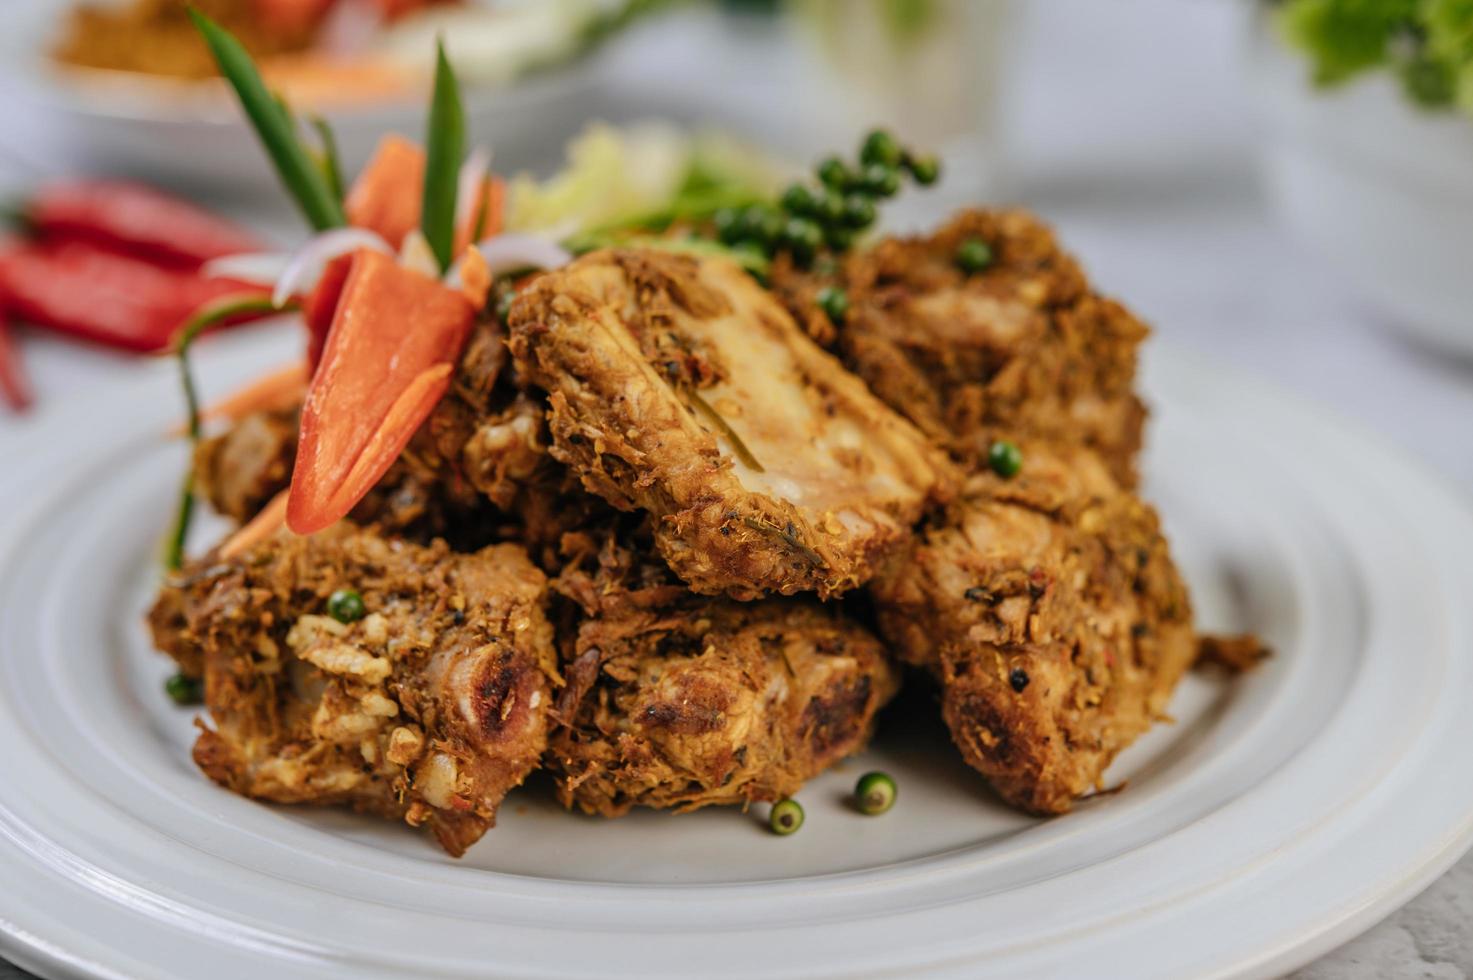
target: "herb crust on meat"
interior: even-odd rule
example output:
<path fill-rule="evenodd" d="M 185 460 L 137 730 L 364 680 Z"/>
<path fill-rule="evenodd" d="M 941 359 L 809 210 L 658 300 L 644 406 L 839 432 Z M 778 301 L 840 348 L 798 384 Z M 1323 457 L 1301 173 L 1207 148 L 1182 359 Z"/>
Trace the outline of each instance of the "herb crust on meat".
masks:
<path fill-rule="evenodd" d="M 536 767 L 546 743 L 548 716 L 557 675 L 551 627 L 543 614 L 546 581 L 516 545 L 499 545 L 474 554 L 454 554 L 438 542 L 426 548 L 340 525 L 305 539 L 283 533 L 229 562 L 216 562 L 209 555 L 165 586 L 150 616 L 156 644 L 190 674 L 202 677 L 213 728 L 202 724 L 194 760 L 213 780 L 242 795 L 282 803 L 342 804 L 430 829 L 446 851 L 459 855 L 492 825 L 501 799 Z M 325 614 L 331 593 L 345 586 L 361 593 L 368 615 L 346 624 Z"/>
<path fill-rule="evenodd" d="M 948 487 L 948 466 L 919 433 L 801 333 L 780 305 L 733 262 L 648 251 L 597 252 L 540 277 L 518 296 L 511 313 L 512 351 L 528 377 L 549 392 L 553 454 L 576 472 L 586 488 L 623 510 L 643 509 L 654 516 L 656 545 L 677 574 L 696 592 L 752 599 L 767 593 L 837 595 L 864 583 L 884 560 L 906 544 L 913 524 Z"/>

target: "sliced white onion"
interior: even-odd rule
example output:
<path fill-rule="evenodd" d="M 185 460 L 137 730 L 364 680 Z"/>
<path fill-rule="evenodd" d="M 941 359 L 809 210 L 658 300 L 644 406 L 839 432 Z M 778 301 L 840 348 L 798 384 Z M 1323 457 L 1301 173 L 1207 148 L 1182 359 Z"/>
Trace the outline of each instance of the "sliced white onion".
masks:
<path fill-rule="evenodd" d="M 225 278 L 263 286 L 274 286 L 286 269 L 292 258 L 290 253 L 246 253 L 224 256 L 206 262 L 200 269 L 201 275 L 208 278 Z"/>
<path fill-rule="evenodd" d="M 399 253 L 400 265 L 421 273 L 432 278 L 439 278 L 439 266 L 438 261 L 421 229 L 413 229 L 402 241 Z"/>
<path fill-rule="evenodd" d="M 481 196 L 479 192 L 489 175 L 492 158 L 490 149 L 482 145 L 474 148 L 464 161 L 459 171 L 457 191 L 457 212 L 455 222 L 456 229 L 465 227 L 474 219 Z"/>
<path fill-rule="evenodd" d="M 493 275 L 525 268 L 554 269 L 567 264 L 573 260 L 572 254 L 554 241 L 542 236 L 523 233 L 504 233 L 481 241 L 475 246 L 481 253 Z"/>
<path fill-rule="evenodd" d="M 326 231 L 314 236 L 294 252 L 289 262 L 276 281 L 272 297 L 273 305 L 282 306 L 294 296 L 306 293 L 315 286 L 327 264 L 339 256 L 365 247 L 392 256 L 394 251 L 381 236 L 369 230 L 360 228 L 338 228 Z"/>
<path fill-rule="evenodd" d="M 475 246 L 486 260 L 490 273 L 494 276 L 526 268 L 553 269 L 565 265 L 574 258 L 568 251 L 545 237 L 524 233 L 504 233 L 481 241 Z M 461 269 L 463 259 L 456 259 L 446 277 L 446 286 L 458 290 L 462 284 Z"/>

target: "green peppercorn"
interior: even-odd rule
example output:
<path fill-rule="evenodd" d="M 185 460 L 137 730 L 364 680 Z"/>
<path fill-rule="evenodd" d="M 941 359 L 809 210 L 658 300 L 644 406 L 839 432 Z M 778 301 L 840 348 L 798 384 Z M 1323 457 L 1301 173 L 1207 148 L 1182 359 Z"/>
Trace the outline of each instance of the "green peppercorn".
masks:
<path fill-rule="evenodd" d="M 893 170 L 901 164 L 903 156 L 902 148 L 891 134 L 883 130 L 874 130 L 868 134 L 863 143 L 860 154 L 861 162 L 866 165 L 878 164 Z"/>
<path fill-rule="evenodd" d="M 893 779 L 884 772 L 875 771 L 863 775 L 856 784 L 855 803 L 860 812 L 866 815 L 878 815 L 887 811 L 894 805 L 897 795 L 897 788 Z"/>
<path fill-rule="evenodd" d="M 1023 457 L 1021 451 L 1015 443 L 1005 440 L 999 440 L 992 443 L 988 453 L 988 463 L 991 469 L 999 476 L 1005 478 L 1011 478 L 1017 475 L 1023 465 Z"/>
<path fill-rule="evenodd" d="M 713 214 L 713 221 L 718 238 L 726 244 L 731 244 L 743 237 L 743 212 L 734 208 L 722 208 Z"/>
<path fill-rule="evenodd" d="M 983 271 L 991 265 L 994 257 L 992 247 L 986 242 L 977 238 L 972 238 L 963 242 L 958 248 L 955 255 L 955 260 L 958 266 L 967 274 L 973 274 Z"/>
<path fill-rule="evenodd" d="M 769 826 L 774 833 L 785 836 L 794 833 L 801 828 L 804 821 L 804 810 L 797 801 L 790 798 L 785 798 L 773 804 L 769 816 Z"/>
<path fill-rule="evenodd" d="M 823 242 L 822 229 L 812 221 L 800 217 L 789 220 L 783 227 L 780 244 L 791 253 L 795 261 L 802 265 L 809 263 Z"/>
<path fill-rule="evenodd" d="M 826 189 L 819 199 L 816 215 L 824 224 L 833 224 L 842 221 L 844 212 L 845 200 L 844 196 L 834 189 Z"/>
<path fill-rule="evenodd" d="M 846 316 L 848 308 L 848 300 L 847 293 L 843 288 L 835 286 L 824 286 L 817 294 L 816 299 L 819 306 L 830 320 L 836 325 L 841 324 Z"/>
<path fill-rule="evenodd" d="M 872 164 L 865 167 L 861 177 L 862 189 L 869 194 L 880 197 L 887 197 L 892 196 L 899 191 L 900 181 L 898 171 L 893 167 L 889 167 L 882 164 Z"/>
<path fill-rule="evenodd" d="M 851 194 L 844 199 L 842 221 L 847 225 L 853 228 L 866 228 L 876 220 L 876 208 L 872 199 L 862 194 Z"/>
<path fill-rule="evenodd" d="M 781 212 L 770 206 L 759 204 L 750 204 L 740 212 L 739 224 L 742 232 L 738 239 L 748 239 L 758 243 L 764 248 L 770 247 L 777 242 L 781 234 L 784 222 Z"/>
<path fill-rule="evenodd" d="M 842 190 L 853 178 L 852 172 L 837 156 L 830 156 L 821 162 L 816 169 L 817 174 L 821 182 L 828 187 Z"/>
<path fill-rule="evenodd" d="M 940 164 L 936 157 L 928 155 L 917 157 L 907 157 L 906 165 L 912 176 L 919 185 L 926 186 L 933 184 L 940 178 Z"/>
<path fill-rule="evenodd" d="M 811 188 L 803 184 L 794 184 L 787 189 L 782 196 L 781 201 L 783 208 L 792 214 L 798 216 L 809 216 L 817 213 L 820 205 L 819 195 Z"/>
<path fill-rule="evenodd" d="M 823 233 L 825 243 L 833 250 L 837 252 L 844 252 L 853 245 L 856 235 L 855 229 L 834 225 L 824 227 Z"/>
<path fill-rule="evenodd" d="M 329 597 L 327 603 L 327 612 L 334 619 L 345 624 L 351 623 L 363 618 L 366 613 L 365 603 L 359 593 L 350 589 L 340 589 L 333 592 Z"/>
<path fill-rule="evenodd" d="M 203 701 L 203 685 L 201 680 L 189 677 L 182 673 L 176 673 L 167 679 L 164 686 L 166 694 L 179 706 L 197 705 Z"/>
<path fill-rule="evenodd" d="M 507 279 L 498 279 L 498 285 L 494 286 L 494 299 L 496 316 L 499 322 L 505 325 L 509 318 L 512 306 L 518 293 Z"/>

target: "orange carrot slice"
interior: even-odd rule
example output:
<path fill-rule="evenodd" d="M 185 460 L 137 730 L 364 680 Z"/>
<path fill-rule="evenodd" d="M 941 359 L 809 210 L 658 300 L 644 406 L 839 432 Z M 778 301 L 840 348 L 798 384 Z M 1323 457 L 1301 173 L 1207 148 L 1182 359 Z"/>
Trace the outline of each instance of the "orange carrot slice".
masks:
<path fill-rule="evenodd" d="M 285 523 L 288 499 L 288 491 L 281 491 L 254 517 L 228 538 L 219 548 L 219 557 L 228 560 L 236 557 L 274 535 Z"/>
<path fill-rule="evenodd" d="M 344 209 L 350 224 L 377 232 L 397 251 L 405 235 L 419 226 L 426 156 L 421 146 L 404 137 L 391 134 L 381 139 L 372 158 L 356 179 L 344 201 Z"/>
<path fill-rule="evenodd" d="M 200 416 L 201 421 L 220 419 L 236 421 L 254 412 L 285 407 L 293 403 L 303 395 L 307 384 L 308 372 L 306 362 L 298 362 L 262 376 L 202 410 Z"/>
<path fill-rule="evenodd" d="M 372 158 L 355 181 L 344 202 L 344 209 L 350 224 L 377 232 L 397 251 L 407 234 L 420 226 L 426 156 L 422 148 L 407 138 L 391 134 L 381 140 Z M 489 175 L 481 184 L 475 206 L 469 209 L 466 221 L 456 230 L 455 251 L 460 252 L 473 241 L 499 233 L 504 221 L 506 186 L 501 178 Z"/>
<path fill-rule="evenodd" d="M 288 525 L 299 534 L 313 533 L 344 517 L 383 475 L 448 388 L 450 374 L 473 324 L 475 309 L 464 295 L 373 250 L 356 251 L 331 324 L 321 362 L 311 380 L 304 407 L 287 512 Z"/>
<path fill-rule="evenodd" d="M 484 257 L 478 249 L 466 248 L 460 266 L 461 292 L 476 310 L 482 309 L 485 305 L 493 279 L 491 270 Z"/>

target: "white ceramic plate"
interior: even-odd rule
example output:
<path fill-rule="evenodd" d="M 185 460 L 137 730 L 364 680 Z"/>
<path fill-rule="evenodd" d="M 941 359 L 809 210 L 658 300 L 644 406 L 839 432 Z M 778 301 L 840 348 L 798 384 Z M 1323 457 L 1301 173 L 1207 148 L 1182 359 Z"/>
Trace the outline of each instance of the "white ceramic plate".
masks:
<path fill-rule="evenodd" d="M 155 556 L 185 453 L 158 437 L 178 412 L 170 365 L 5 447 L 0 484 L 0 952 L 45 975 L 173 977 L 822 976 L 842 974 L 1173 977 L 1268 974 L 1292 967 L 1368 926 L 1449 866 L 1473 836 L 1473 781 L 1466 778 L 1473 735 L 1473 625 L 1466 590 L 1473 577 L 1473 517 L 1408 463 L 1284 397 L 1157 350 L 1147 385 L 1157 409 L 1148 472 L 1207 627 L 1258 629 L 1279 651 L 1269 664 L 1237 683 L 1192 675 L 1175 698 L 1176 725 L 1160 727 L 1122 757 L 1110 775 L 1130 785 L 1054 821 L 1027 820 L 996 803 L 931 724 L 889 725 L 872 750 L 805 787 L 806 827 L 790 839 L 769 835 L 755 812 L 648 813 L 608 822 L 562 813 L 537 780 L 507 800 L 499 826 L 458 863 L 406 828 L 344 813 L 260 806 L 217 789 L 190 765 L 191 711 L 171 707 L 160 687 L 169 667 L 149 650 L 140 618 L 156 576 Z M 207 387 L 216 389 L 284 359 L 294 336 L 225 338 L 200 358 Z M 862 818 L 843 804 L 857 773 L 887 768 L 901 785 L 898 806 L 884 818 Z"/>

